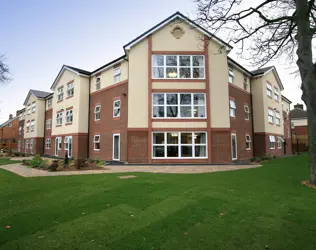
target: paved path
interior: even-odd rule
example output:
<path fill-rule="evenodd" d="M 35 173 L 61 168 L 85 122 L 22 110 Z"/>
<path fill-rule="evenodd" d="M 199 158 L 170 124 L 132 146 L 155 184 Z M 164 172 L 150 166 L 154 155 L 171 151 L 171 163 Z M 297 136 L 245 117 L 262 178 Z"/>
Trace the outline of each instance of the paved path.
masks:
<path fill-rule="evenodd" d="M 262 165 L 188 165 L 180 166 L 182 165 L 154 166 L 145 165 L 135 166 L 124 165 L 116 166 L 117 165 L 106 166 L 106 169 L 98 170 L 75 171 L 53 172 L 49 172 L 42 170 L 34 169 L 18 164 L 13 164 L 7 165 L 0 166 L 0 168 L 4 169 L 25 177 L 48 176 L 74 175 L 93 174 L 116 173 L 139 172 L 164 173 L 204 173 L 224 171 L 230 171 L 234 170 L 243 169 L 256 168 Z"/>

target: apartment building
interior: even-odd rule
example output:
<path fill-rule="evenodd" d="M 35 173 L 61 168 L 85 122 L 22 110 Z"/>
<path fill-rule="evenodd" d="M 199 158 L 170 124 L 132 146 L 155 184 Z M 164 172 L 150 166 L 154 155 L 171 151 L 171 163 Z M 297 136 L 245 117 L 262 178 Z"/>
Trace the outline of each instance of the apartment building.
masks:
<path fill-rule="evenodd" d="M 65 65 L 61 69 L 51 87 L 52 93 L 35 94 L 31 90 L 25 102 L 26 107 L 36 104 L 37 117 L 25 118 L 27 122 L 35 121 L 38 131 L 31 134 L 24 133 L 25 141 L 33 139 L 33 149 L 46 155 L 60 157 L 69 156 L 77 158 L 98 158 L 103 160 L 153 164 L 168 163 L 229 163 L 233 161 L 246 160 L 254 156 L 271 155 L 282 155 L 291 151 L 283 149 L 285 137 L 285 124 L 281 93 L 284 88 L 275 67 L 269 67 L 250 72 L 228 56 L 231 46 L 207 31 L 183 15 L 177 12 L 123 46 L 125 54 L 113 61 L 91 72 Z"/>
<path fill-rule="evenodd" d="M 17 140 L 18 142 L 17 151 L 19 152 L 23 152 L 25 151 L 24 146 L 24 131 L 25 113 L 25 108 L 24 108 L 20 110 L 19 109 L 16 113 L 17 118 L 18 116 L 18 136 Z"/>
<path fill-rule="evenodd" d="M 0 124 L 0 149 L 4 149 L 17 150 L 18 144 L 17 145 L 18 131 L 18 118 L 15 116 L 14 118 L 12 114 L 10 114 L 8 120 L 2 124 Z"/>
<path fill-rule="evenodd" d="M 293 149 L 297 152 L 304 152 L 308 151 L 308 127 L 307 112 L 308 111 L 304 110 L 304 105 L 302 104 L 296 103 L 298 104 L 294 105 L 294 109 L 290 111 L 291 119 L 291 126 L 293 141 Z"/>

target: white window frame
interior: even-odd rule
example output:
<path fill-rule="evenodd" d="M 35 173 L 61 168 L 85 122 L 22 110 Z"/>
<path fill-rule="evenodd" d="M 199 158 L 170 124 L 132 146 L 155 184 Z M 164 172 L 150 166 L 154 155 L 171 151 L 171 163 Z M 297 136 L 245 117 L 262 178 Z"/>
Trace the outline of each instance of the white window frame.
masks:
<path fill-rule="evenodd" d="M 31 112 L 31 104 L 28 104 L 27 109 L 27 114 L 30 114 Z"/>
<path fill-rule="evenodd" d="M 208 158 L 208 135 L 206 131 L 183 131 L 179 132 L 171 131 L 165 132 L 167 131 L 154 131 L 156 132 L 152 132 L 152 146 L 151 144 L 152 150 L 152 159 L 204 159 Z M 179 157 L 167 157 L 167 146 L 178 146 L 178 153 Z M 191 146 L 192 148 L 192 157 L 182 157 L 181 154 L 181 146 Z M 192 136 L 192 143 L 190 144 L 182 144 L 181 141 L 181 135 L 182 133 L 186 134 L 191 132 Z M 169 133 L 174 134 L 178 134 L 178 143 L 176 144 L 168 144 L 167 141 L 167 134 Z M 195 154 L 195 147 L 197 146 L 205 146 L 205 152 L 206 156 L 200 157 L 196 157 Z M 164 157 L 154 157 L 154 148 L 155 146 L 159 146 L 164 147 Z M 201 133 L 205 134 L 205 143 L 201 143 L 197 144 L 195 143 L 194 134 L 196 133 Z M 159 133 L 164 134 L 164 143 L 162 144 L 154 144 L 154 134 L 161 134 Z"/>
<path fill-rule="evenodd" d="M 184 93 L 186 92 L 178 93 L 162 93 L 154 92 L 156 93 L 152 93 L 152 118 L 155 119 L 206 119 L 207 117 L 206 96 L 205 93 Z M 190 94 L 191 96 L 191 104 L 181 104 L 181 94 Z M 181 114 L 181 107 L 188 107 L 190 106 L 191 108 L 191 116 L 189 117 L 182 117 Z M 177 100 L 178 100 L 177 104 L 167 104 L 167 95 L 170 94 L 177 95 Z M 177 107 L 178 111 L 176 117 L 168 117 L 167 115 L 168 107 Z M 154 117 L 154 108 L 157 107 L 163 107 L 164 109 L 164 116 L 162 117 Z M 164 104 L 154 104 L 154 96 L 155 94 L 164 95 Z M 200 107 L 204 107 L 204 109 L 205 117 L 194 117 L 195 113 L 194 112 L 195 108 L 199 108 Z M 203 95 L 204 97 L 204 104 L 194 104 L 194 96 L 196 95 Z"/>
<path fill-rule="evenodd" d="M 30 122 L 27 122 L 25 128 L 26 126 L 26 133 L 29 133 L 30 131 Z"/>
<path fill-rule="evenodd" d="M 228 82 L 231 84 L 233 84 L 235 75 L 234 76 L 234 71 L 233 67 L 229 66 L 228 71 Z"/>
<path fill-rule="evenodd" d="M 100 141 L 100 135 L 94 135 L 93 141 L 94 147 L 94 151 L 100 151 L 101 146 Z M 99 149 L 98 149 L 95 147 L 96 145 L 97 142 L 99 145 Z M 99 139 L 96 139 L 97 138 Z"/>
<path fill-rule="evenodd" d="M 12 123 L 9 123 L 8 126 L 10 129 L 12 127 Z"/>
<path fill-rule="evenodd" d="M 270 141 L 269 145 L 270 143 L 269 148 L 271 149 L 275 149 L 275 145 L 276 141 L 275 140 L 275 136 L 271 135 L 269 137 L 269 143 Z M 270 146 L 273 145 L 273 147 Z M 274 144 L 271 144 L 272 143 Z"/>
<path fill-rule="evenodd" d="M 113 117 L 120 117 L 121 109 L 121 100 L 117 100 L 113 101 Z M 117 107 L 114 105 L 117 103 L 119 103 L 119 106 Z M 119 111 L 119 112 L 116 116 L 115 114 L 118 109 Z"/>
<path fill-rule="evenodd" d="M 57 148 L 58 152 L 60 150 L 62 150 L 62 137 L 58 137 L 56 138 L 57 140 Z"/>
<path fill-rule="evenodd" d="M 59 87 L 61 88 L 58 88 L 57 93 L 57 99 L 58 101 L 62 101 L 63 99 L 63 95 L 64 95 L 63 91 L 63 87 Z"/>
<path fill-rule="evenodd" d="M 246 90 L 247 92 L 248 88 L 248 76 L 244 74 L 243 77 L 244 77 L 243 80 L 243 84 L 244 90 Z"/>
<path fill-rule="evenodd" d="M 251 150 L 251 136 L 248 134 L 247 133 L 245 137 L 246 141 L 246 150 Z M 248 146 L 249 144 L 249 148 Z"/>
<path fill-rule="evenodd" d="M 231 133 L 231 143 L 230 141 L 231 145 L 231 154 L 232 160 L 237 160 L 238 158 L 238 147 L 237 134 L 235 133 Z M 236 155 L 235 159 L 233 156 L 232 145 L 232 138 L 235 137 L 236 145 Z"/>
<path fill-rule="evenodd" d="M 277 147 L 278 149 L 282 149 L 282 144 L 284 140 L 282 139 L 283 138 L 278 136 L 277 139 Z"/>
<path fill-rule="evenodd" d="M 279 111 L 275 111 L 275 124 L 277 125 L 281 125 L 281 121 L 280 112 Z"/>
<path fill-rule="evenodd" d="M 29 151 L 33 154 L 34 140 L 35 139 L 30 139 L 30 143 L 29 147 L 31 151 Z"/>
<path fill-rule="evenodd" d="M 120 82 L 121 71 L 121 67 L 119 66 L 115 68 L 114 69 L 114 73 L 113 75 L 114 79 L 115 84 L 116 83 Z"/>
<path fill-rule="evenodd" d="M 51 139 L 49 138 L 47 138 L 45 142 L 45 148 L 47 149 L 51 149 Z"/>
<path fill-rule="evenodd" d="M 36 112 L 36 102 L 33 102 L 31 106 L 31 112 L 34 113 Z"/>
<path fill-rule="evenodd" d="M 101 78 L 100 77 L 96 77 L 95 88 L 96 92 L 97 91 L 101 89 Z"/>
<path fill-rule="evenodd" d="M 69 140 L 68 136 L 65 136 L 64 139 L 64 148 L 67 152 L 68 151 L 69 145 L 68 144 Z"/>
<path fill-rule="evenodd" d="M 96 105 L 94 109 L 94 121 L 99 121 L 101 117 L 101 112 L 100 114 L 101 109 L 101 105 Z M 99 116 L 97 119 L 97 114 L 99 114 Z M 97 112 L 97 108 L 99 108 L 98 110 Z"/>
<path fill-rule="evenodd" d="M 73 121 L 73 109 L 68 109 L 70 110 L 66 110 L 66 123 L 72 123 Z"/>
<path fill-rule="evenodd" d="M 234 117 L 235 119 L 236 115 L 236 111 L 237 109 L 236 105 L 236 101 L 231 99 L 229 101 L 230 106 L 229 104 L 230 108 L 230 117 Z"/>
<path fill-rule="evenodd" d="M 268 109 L 268 121 L 269 123 L 273 123 L 274 124 L 275 123 L 274 119 L 275 121 L 274 116 L 274 111 L 272 109 Z"/>
<path fill-rule="evenodd" d="M 279 101 L 279 89 L 275 87 L 274 88 L 274 99 L 275 101 Z"/>
<path fill-rule="evenodd" d="M 47 100 L 47 107 L 48 109 L 52 107 L 52 99 L 48 99 L 50 100 Z"/>
<path fill-rule="evenodd" d="M 47 121 L 46 119 L 46 129 L 51 129 L 52 127 L 52 119 L 48 119 Z"/>
<path fill-rule="evenodd" d="M 72 97 L 74 94 L 74 82 L 67 84 L 67 95 L 68 97 Z"/>
<path fill-rule="evenodd" d="M 63 111 L 59 112 L 57 112 L 56 119 L 56 125 L 62 125 L 63 121 Z"/>
<path fill-rule="evenodd" d="M 152 79 L 205 79 L 205 56 L 203 55 L 167 55 L 155 54 L 153 55 L 152 56 Z M 166 64 L 166 60 L 167 56 L 176 56 L 177 58 L 177 65 L 175 66 L 167 66 Z M 180 75 L 180 68 L 190 68 L 190 78 L 181 78 Z M 190 66 L 180 66 L 180 56 L 185 56 L 190 57 Z M 153 65 L 154 57 L 156 56 L 163 56 L 164 58 L 164 65 Z M 203 66 L 193 66 L 193 57 L 203 57 Z M 177 68 L 177 77 L 167 77 L 167 68 Z M 195 78 L 193 78 L 193 69 L 198 69 L 203 69 L 203 77 Z M 163 77 L 155 77 L 154 74 L 154 68 L 163 68 Z"/>
<path fill-rule="evenodd" d="M 271 84 L 267 82 L 266 84 L 267 90 L 267 96 L 268 96 L 272 98 L 272 92 L 273 94 L 272 85 Z"/>
<path fill-rule="evenodd" d="M 250 109 L 248 104 L 245 104 L 244 107 L 245 116 L 245 120 L 249 121 L 250 119 Z"/>
<path fill-rule="evenodd" d="M 35 130 L 35 120 L 32 120 L 30 123 L 30 132 L 34 132 Z"/>
<path fill-rule="evenodd" d="M 120 134 L 116 133 L 117 134 L 113 134 L 112 141 L 112 160 L 116 161 L 120 161 Z M 115 138 L 117 135 L 119 139 L 118 142 L 119 140 L 118 151 L 118 158 L 115 158 L 114 155 L 114 146 Z"/>

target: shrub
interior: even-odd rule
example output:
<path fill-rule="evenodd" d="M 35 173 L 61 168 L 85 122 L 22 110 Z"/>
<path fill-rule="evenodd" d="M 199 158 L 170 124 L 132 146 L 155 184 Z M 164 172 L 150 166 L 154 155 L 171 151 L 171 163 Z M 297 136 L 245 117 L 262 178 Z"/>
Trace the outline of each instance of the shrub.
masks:
<path fill-rule="evenodd" d="M 33 159 L 29 161 L 30 165 L 30 167 L 35 168 L 40 167 L 41 163 L 42 165 L 43 160 L 39 155 L 35 155 L 37 156 L 33 157 Z"/>
<path fill-rule="evenodd" d="M 262 156 L 261 159 L 263 161 L 267 160 L 271 160 L 273 158 L 270 156 Z"/>
<path fill-rule="evenodd" d="M 58 166 L 58 160 L 53 160 L 51 165 L 49 167 L 50 170 L 54 172 L 57 170 Z"/>
<path fill-rule="evenodd" d="M 50 160 L 46 160 L 48 159 L 44 160 L 43 160 L 39 167 L 40 168 L 45 168 L 43 169 L 49 168 L 49 167 L 51 164 Z"/>
<path fill-rule="evenodd" d="M 22 163 L 22 165 L 27 166 L 31 165 L 30 164 L 30 160 L 23 160 Z"/>

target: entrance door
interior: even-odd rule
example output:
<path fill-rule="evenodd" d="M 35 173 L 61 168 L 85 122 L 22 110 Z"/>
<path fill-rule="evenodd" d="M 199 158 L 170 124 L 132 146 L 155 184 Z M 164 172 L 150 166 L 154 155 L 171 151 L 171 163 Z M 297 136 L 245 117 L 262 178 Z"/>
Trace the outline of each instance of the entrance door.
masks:
<path fill-rule="evenodd" d="M 232 156 L 232 160 L 237 160 L 237 138 L 236 134 L 231 134 L 231 144 Z"/>
<path fill-rule="evenodd" d="M 56 137 L 55 140 L 55 156 L 58 156 L 58 149 L 59 137 Z"/>
<path fill-rule="evenodd" d="M 115 160 L 119 161 L 120 159 L 120 134 L 113 134 L 113 155 L 112 159 Z"/>

